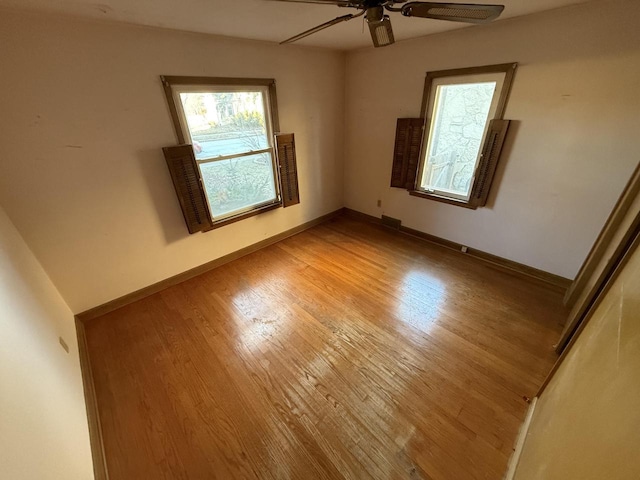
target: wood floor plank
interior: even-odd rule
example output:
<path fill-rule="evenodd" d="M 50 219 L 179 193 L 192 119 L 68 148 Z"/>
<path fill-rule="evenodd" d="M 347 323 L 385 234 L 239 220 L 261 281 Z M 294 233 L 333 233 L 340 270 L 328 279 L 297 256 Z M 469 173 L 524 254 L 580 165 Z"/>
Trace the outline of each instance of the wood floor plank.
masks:
<path fill-rule="evenodd" d="M 452 382 L 448 380 L 442 372 L 437 372 L 433 369 L 427 370 L 421 368 L 419 359 L 406 348 L 400 357 L 393 356 L 393 352 L 386 352 L 385 345 L 393 344 L 393 339 L 385 337 L 383 330 L 376 330 L 376 336 L 368 335 L 369 339 L 359 341 L 360 346 L 364 351 L 373 352 L 369 355 L 369 359 L 378 365 L 382 364 L 388 366 L 395 365 L 396 369 L 393 373 L 393 378 L 403 380 L 405 384 L 397 382 L 386 390 L 392 392 L 403 391 L 403 385 L 410 382 L 414 372 L 418 371 L 422 373 L 424 378 L 428 378 L 428 382 L 421 389 L 430 389 L 431 393 L 429 398 L 438 401 L 429 407 L 440 410 L 442 404 L 450 415 L 449 424 L 455 423 L 458 428 L 463 428 L 455 421 L 455 417 L 462 408 L 462 404 L 458 405 L 450 399 L 463 400 L 468 392 L 462 385 L 457 390 L 453 390 Z M 361 331 L 350 331 L 357 327 L 352 323 L 348 325 L 342 325 L 343 333 L 353 338 L 367 338 L 367 332 Z M 420 403 L 429 405 L 427 402 L 417 397 L 408 399 L 405 403 L 412 404 Z M 481 452 L 479 443 L 475 448 L 467 451 L 467 455 Z M 436 364 L 447 364 L 454 359 L 440 358 Z M 436 354 L 437 345 L 432 345 L 431 353 L 432 357 Z M 465 445 L 465 439 L 461 438 L 455 445 Z M 447 438 L 455 438 L 454 431 L 449 431 Z M 409 396 L 416 396 L 414 391 L 409 388 Z M 377 335 L 382 335 L 383 338 L 379 341 L 374 340 Z M 321 297 L 322 291 L 315 292 L 316 297 Z M 324 304 L 330 304 L 332 299 L 325 299 Z M 414 419 L 415 423 L 420 420 L 420 414 Z M 368 326 L 369 333 L 373 330 L 371 325 Z M 380 387 L 384 389 L 383 385 L 379 383 Z"/>
<path fill-rule="evenodd" d="M 522 396 L 532 396 L 555 361 L 552 345 L 560 333 L 559 321 L 566 315 L 559 292 L 451 250 L 342 216 L 87 323 L 86 333 L 111 480 L 139 478 L 211 479 L 498 479 L 502 476 L 527 405 Z"/>

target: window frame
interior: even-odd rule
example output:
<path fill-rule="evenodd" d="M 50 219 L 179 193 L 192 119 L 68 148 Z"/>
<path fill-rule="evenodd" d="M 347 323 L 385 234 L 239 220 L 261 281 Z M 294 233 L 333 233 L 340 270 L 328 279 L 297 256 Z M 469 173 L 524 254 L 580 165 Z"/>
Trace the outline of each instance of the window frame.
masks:
<path fill-rule="evenodd" d="M 435 71 L 426 73 L 420 116 L 424 121 L 418 166 L 413 188 L 409 190 L 410 195 L 473 209 L 479 208 L 470 198 L 474 191 L 474 187 L 478 178 L 477 173 L 482 170 L 484 162 L 489 162 L 488 158 L 483 157 L 483 151 L 484 145 L 491 121 L 503 119 L 514 76 L 518 65 L 517 63 L 500 64 Z M 434 119 L 433 110 L 428 112 L 429 106 L 432 102 L 432 91 L 436 80 L 445 78 L 466 77 L 470 76 L 497 73 L 504 73 L 504 77 L 496 108 L 493 117 L 488 116 L 485 126 L 479 152 L 480 157 L 476 164 L 469 191 L 469 199 L 456 198 L 422 188 L 421 183 L 425 168 L 430 130 Z M 434 97 L 433 101 L 434 109 L 436 104 Z"/>
<path fill-rule="evenodd" d="M 221 156 L 218 160 L 240 157 L 270 151 L 276 197 L 274 202 L 270 202 L 247 207 L 231 215 L 216 219 L 212 216 L 207 189 L 202 184 L 202 189 L 206 198 L 206 206 L 213 229 L 268 211 L 282 207 L 283 203 L 281 189 L 281 181 L 278 162 L 276 135 L 280 133 L 276 93 L 275 79 L 261 78 L 206 77 L 194 76 L 160 76 L 163 86 L 176 136 L 180 145 L 190 143 L 190 133 L 182 107 L 179 98 L 180 93 L 202 88 L 204 92 L 208 88 L 213 91 L 216 87 L 221 87 L 227 91 L 242 91 L 259 88 L 266 95 L 263 99 L 265 106 L 266 135 L 269 143 L 269 147 L 259 151 Z M 201 180 L 200 164 L 213 161 L 209 159 L 204 161 L 196 160 Z"/>

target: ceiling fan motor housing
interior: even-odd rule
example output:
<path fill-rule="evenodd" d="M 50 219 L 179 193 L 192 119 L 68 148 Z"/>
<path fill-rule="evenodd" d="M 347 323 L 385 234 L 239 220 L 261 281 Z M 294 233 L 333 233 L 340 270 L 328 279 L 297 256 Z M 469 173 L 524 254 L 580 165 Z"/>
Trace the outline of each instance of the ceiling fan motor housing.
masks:
<path fill-rule="evenodd" d="M 374 6 L 366 9 L 366 18 L 370 31 L 371 36 L 375 47 L 380 47 L 389 45 L 394 43 L 394 37 L 389 16 L 384 14 L 384 10 L 382 6 Z"/>
<path fill-rule="evenodd" d="M 383 7 L 379 6 L 374 6 L 376 7 L 371 7 L 366 9 L 366 13 L 365 17 L 368 23 L 379 22 L 383 19 L 384 15 L 384 11 Z"/>

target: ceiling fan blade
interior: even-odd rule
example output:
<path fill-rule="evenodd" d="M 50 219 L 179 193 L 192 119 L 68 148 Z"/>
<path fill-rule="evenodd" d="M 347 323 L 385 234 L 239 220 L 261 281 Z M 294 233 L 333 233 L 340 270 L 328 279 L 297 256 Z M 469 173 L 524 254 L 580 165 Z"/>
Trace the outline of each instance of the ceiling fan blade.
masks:
<path fill-rule="evenodd" d="M 504 9 L 504 5 L 472 4 L 442 3 L 436 2 L 409 2 L 402 6 L 401 11 L 402 15 L 410 17 L 417 17 L 444 20 L 468 23 L 487 23 L 493 21 L 501 14 Z"/>
<path fill-rule="evenodd" d="M 316 4 L 335 5 L 345 7 L 357 7 L 361 5 L 365 0 L 270 0 L 272 1 L 276 1 L 292 3 L 305 3 Z"/>
<path fill-rule="evenodd" d="M 285 44 L 294 42 L 301 39 L 337 24 L 347 21 L 360 16 L 365 13 L 363 12 L 356 14 L 351 14 L 338 17 L 333 20 L 324 23 L 301 33 L 279 43 L 281 44 Z"/>

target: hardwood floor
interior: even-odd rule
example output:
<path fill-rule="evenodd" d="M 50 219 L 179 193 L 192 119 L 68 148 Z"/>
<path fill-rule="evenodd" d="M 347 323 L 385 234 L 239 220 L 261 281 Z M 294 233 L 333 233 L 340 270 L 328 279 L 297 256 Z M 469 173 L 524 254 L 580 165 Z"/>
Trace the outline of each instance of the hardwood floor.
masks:
<path fill-rule="evenodd" d="M 527 406 L 522 396 L 533 396 L 556 358 L 552 346 L 560 334 L 559 321 L 567 314 L 561 305 L 561 293 L 459 253 L 345 217 L 341 217 L 89 322 L 86 327 L 110 479 L 411 479 L 501 479 Z"/>

